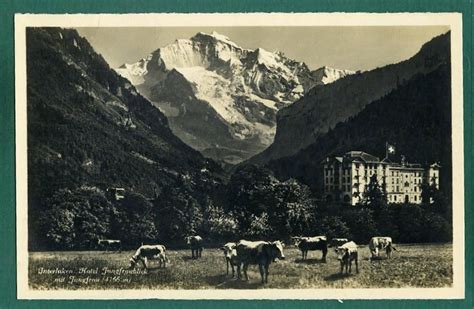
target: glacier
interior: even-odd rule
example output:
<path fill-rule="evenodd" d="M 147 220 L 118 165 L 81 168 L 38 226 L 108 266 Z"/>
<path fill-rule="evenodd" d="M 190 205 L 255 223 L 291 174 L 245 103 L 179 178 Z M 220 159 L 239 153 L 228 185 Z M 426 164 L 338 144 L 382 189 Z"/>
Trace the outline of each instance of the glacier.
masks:
<path fill-rule="evenodd" d="M 234 164 L 245 160 L 266 148 L 273 142 L 276 129 L 276 112 L 286 106 L 301 98 L 311 87 L 327 84 L 354 72 L 327 68 L 311 71 L 305 63 L 290 59 L 280 52 L 270 52 L 260 47 L 254 50 L 240 47 L 226 36 L 215 32 L 209 33 L 199 32 L 189 39 L 179 39 L 168 45 L 159 48 L 145 57 L 132 64 L 124 64 L 115 70 L 137 88 L 139 92 L 147 98 L 168 117 L 170 126 L 174 133 L 189 145 L 216 160 Z"/>

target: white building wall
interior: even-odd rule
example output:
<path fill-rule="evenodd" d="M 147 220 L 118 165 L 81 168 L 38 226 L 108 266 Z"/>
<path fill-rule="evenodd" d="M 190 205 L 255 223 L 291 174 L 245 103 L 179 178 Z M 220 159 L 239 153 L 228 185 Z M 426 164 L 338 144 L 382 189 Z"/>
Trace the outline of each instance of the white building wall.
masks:
<path fill-rule="evenodd" d="M 426 169 L 407 166 L 394 165 L 389 163 L 375 162 L 371 163 L 357 162 L 344 162 L 342 163 L 338 162 L 334 165 L 327 161 L 324 165 L 324 191 L 326 196 L 330 195 L 335 199 L 339 198 L 342 202 L 346 199 L 353 205 L 361 202 L 366 188 L 372 175 L 376 174 L 378 183 L 382 186 L 385 180 L 385 188 L 387 195 L 387 201 L 390 203 L 404 203 L 407 198 L 410 203 L 421 204 L 421 187 L 422 183 L 428 181 L 431 183 L 433 176 L 436 181 L 436 187 L 439 188 L 439 169 L 437 166 Z"/>
<path fill-rule="evenodd" d="M 438 168 L 434 168 L 430 167 L 428 170 L 428 176 L 426 180 L 428 184 L 432 184 L 434 180 L 434 183 L 439 190 L 439 172 Z"/>

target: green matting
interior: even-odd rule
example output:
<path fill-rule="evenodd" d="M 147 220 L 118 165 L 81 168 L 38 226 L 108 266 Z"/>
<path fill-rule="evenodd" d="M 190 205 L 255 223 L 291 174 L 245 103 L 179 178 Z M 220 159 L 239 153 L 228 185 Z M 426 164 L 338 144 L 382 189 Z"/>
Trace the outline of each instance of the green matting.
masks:
<path fill-rule="evenodd" d="M 474 262 L 473 247 L 474 242 L 473 231 L 474 218 L 472 192 L 472 114 L 472 37 L 472 1 L 440 0 L 406 0 L 402 1 L 390 0 L 337 0 L 313 1 L 307 0 L 293 1 L 289 0 L 273 1 L 188 0 L 167 1 L 149 0 L 128 1 L 124 0 L 0 0 L 0 74 L 1 78 L 0 93 L 0 251 L 1 258 L 0 275 L 0 309 L 9 308 L 149 308 L 171 307 L 218 308 L 226 307 L 233 308 L 268 308 L 272 307 L 293 308 L 312 308 L 318 306 L 326 306 L 332 308 L 352 307 L 359 308 L 378 307 L 388 308 L 473 308 L 473 266 Z M 210 301 L 125 300 L 117 301 L 20 301 L 16 299 L 15 181 L 14 115 L 14 13 L 138 13 L 141 12 L 315 12 L 460 12 L 463 16 L 464 111 L 465 197 L 465 215 L 466 219 L 465 234 L 466 250 L 465 254 L 466 300 L 370 300 L 347 300 L 341 303 L 335 300 L 307 301 L 285 300 L 272 301 L 268 300 Z"/>

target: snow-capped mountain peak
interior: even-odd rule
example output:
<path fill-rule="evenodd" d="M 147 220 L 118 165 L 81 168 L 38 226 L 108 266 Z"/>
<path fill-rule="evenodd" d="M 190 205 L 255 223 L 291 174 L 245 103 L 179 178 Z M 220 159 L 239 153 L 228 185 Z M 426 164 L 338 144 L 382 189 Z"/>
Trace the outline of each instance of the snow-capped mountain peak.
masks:
<path fill-rule="evenodd" d="M 327 66 L 324 66 L 314 71 L 313 72 L 313 77 L 320 82 L 317 84 L 328 84 L 333 82 L 339 79 L 349 75 L 355 74 L 355 72 L 350 70 L 344 70 L 332 68 Z"/>
<path fill-rule="evenodd" d="M 236 48 L 242 49 L 242 48 L 232 41 L 226 36 L 222 34 L 220 34 L 215 31 L 214 31 L 210 34 L 203 32 L 199 32 L 191 39 L 198 40 L 201 38 L 206 37 L 214 39 L 214 40 L 222 42 L 230 45 Z"/>
<path fill-rule="evenodd" d="M 269 52 L 262 48 L 257 48 L 256 50 L 258 63 L 261 64 L 271 67 L 277 67 L 279 66 L 280 56 L 276 54 Z"/>
<path fill-rule="evenodd" d="M 303 96 L 305 92 L 320 82 L 304 63 L 287 58 L 280 52 L 271 52 L 261 48 L 253 50 L 242 48 L 226 36 L 215 32 L 209 33 L 199 32 L 189 39 L 179 39 L 172 43 L 160 48 L 147 57 L 134 64 L 127 64 L 117 69 L 118 73 L 127 78 L 136 86 L 138 90 L 164 112 L 168 118 L 173 132 L 194 148 L 214 158 L 234 163 L 242 161 L 260 151 L 272 143 L 275 132 L 276 113 L 279 109 L 292 103 Z M 336 75 L 328 71 L 326 79 L 336 79 Z"/>
<path fill-rule="evenodd" d="M 149 62 L 152 58 L 151 54 L 144 58 L 143 58 L 137 62 L 132 64 L 125 63 L 115 70 L 121 75 L 126 78 L 134 85 L 138 85 L 144 82 L 143 76 L 147 74 L 147 67 Z"/>

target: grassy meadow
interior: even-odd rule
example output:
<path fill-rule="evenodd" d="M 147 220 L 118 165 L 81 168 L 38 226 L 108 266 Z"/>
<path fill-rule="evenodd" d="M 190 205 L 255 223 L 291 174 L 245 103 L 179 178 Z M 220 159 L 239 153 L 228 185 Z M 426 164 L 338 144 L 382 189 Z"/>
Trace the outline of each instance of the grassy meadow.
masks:
<path fill-rule="evenodd" d="M 452 244 L 416 244 L 412 245 L 397 245 L 397 251 L 393 252 L 392 259 L 381 258 L 370 262 L 368 246 L 359 247 L 359 274 L 355 273 L 354 264 L 352 275 L 339 275 L 340 267 L 333 249 L 328 252 L 327 263 L 320 263 L 321 251 L 310 251 L 307 260 L 302 261 L 299 250 L 291 247 L 284 248 L 286 259 L 273 263 L 270 267 L 268 284 L 261 285 L 258 266 L 252 264 L 249 268 L 249 281 L 238 280 L 226 275 L 225 261 L 222 252 L 217 249 L 204 249 L 201 259 L 192 260 L 190 250 L 168 250 L 167 254 L 170 261 L 166 268 L 159 268 L 157 262 L 150 262 L 148 271 L 136 269 L 130 274 L 128 261 L 134 251 L 111 252 L 93 251 L 48 252 L 29 252 L 29 284 L 32 289 L 245 289 L 268 288 L 386 288 L 409 287 L 444 287 L 451 286 L 453 277 L 452 262 Z"/>

